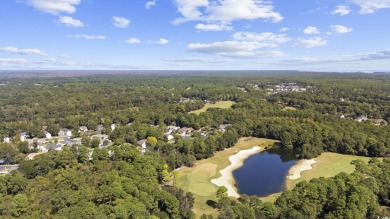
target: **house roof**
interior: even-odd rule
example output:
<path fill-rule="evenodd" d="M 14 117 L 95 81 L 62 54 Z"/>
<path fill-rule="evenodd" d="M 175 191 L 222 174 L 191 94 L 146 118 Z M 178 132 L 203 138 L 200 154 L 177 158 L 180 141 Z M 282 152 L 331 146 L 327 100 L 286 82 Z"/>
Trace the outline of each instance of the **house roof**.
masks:
<path fill-rule="evenodd" d="M 57 149 L 63 147 L 61 145 L 55 144 L 51 144 L 44 147 L 44 148 L 48 150 L 53 149 Z"/>
<path fill-rule="evenodd" d="M 145 139 L 141 140 L 136 143 L 139 145 L 141 145 L 147 142 L 147 140 Z"/>

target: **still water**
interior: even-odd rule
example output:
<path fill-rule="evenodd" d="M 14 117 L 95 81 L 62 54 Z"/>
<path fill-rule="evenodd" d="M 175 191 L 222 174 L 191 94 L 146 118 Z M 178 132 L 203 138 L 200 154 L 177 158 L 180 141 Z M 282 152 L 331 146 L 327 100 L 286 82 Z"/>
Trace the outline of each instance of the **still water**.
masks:
<path fill-rule="evenodd" d="M 283 191 L 285 187 L 285 180 L 289 170 L 296 162 L 295 158 L 292 151 L 288 151 L 277 149 L 271 149 L 251 156 L 246 159 L 242 167 L 234 171 L 233 174 L 239 194 L 255 195 L 262 197 L 275 193 Z"/>

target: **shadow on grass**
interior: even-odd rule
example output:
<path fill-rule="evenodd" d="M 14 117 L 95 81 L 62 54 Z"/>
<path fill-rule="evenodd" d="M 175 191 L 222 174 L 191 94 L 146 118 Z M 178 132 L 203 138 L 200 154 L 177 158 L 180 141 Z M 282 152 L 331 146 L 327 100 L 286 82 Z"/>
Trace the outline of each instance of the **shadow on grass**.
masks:
<path fill-rule="evenodd" d="M 215 209 L 216 207 L 217 209 L 217 202 L 216 202 L 213 200 L 207 200 L 206 204 L 211 207 Z"/>

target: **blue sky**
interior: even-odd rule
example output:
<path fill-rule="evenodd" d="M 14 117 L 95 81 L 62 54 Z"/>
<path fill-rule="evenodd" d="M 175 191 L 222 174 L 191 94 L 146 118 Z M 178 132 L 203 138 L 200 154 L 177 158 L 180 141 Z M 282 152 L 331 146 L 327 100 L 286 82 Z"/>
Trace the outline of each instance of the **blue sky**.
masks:
<path fill-rule="evenodd" d="M 390 70 L 390 0 L 295 0 L 288 3 L 284 0 L 105 0 L 1 0 L 0 5 L 0 70 L 17 69 L 108 69 L 181 70 L 282 70 L 349 71 L 375 71 Z"/>

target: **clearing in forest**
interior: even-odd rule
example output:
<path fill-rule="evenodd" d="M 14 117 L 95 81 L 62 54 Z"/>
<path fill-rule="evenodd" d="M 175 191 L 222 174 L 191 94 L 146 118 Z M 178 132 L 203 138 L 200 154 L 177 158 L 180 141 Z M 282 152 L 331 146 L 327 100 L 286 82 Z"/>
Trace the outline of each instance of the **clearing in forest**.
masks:
<path fill-rule="evenodd" d="M 212 158 L 196 162 L 195 166 L 190 168 L 188 167 L 183 167 L 177 171 L 177 186 L 188 192 L 193 192 L 195 199 L 193 210 L 198 219 L 203 214 L 213 214 L 214 216 L 217 214 L 217 210 L 211 206 L 217 201 L 215 194 L 218 188 L 210 180 L 220 177 L 219 171 L 230 165 L 229 157 L 235 154 L 241 150 L 251 149 L 255 146 L 260 146 L 263 151 L 265 147 L 273 145 L 276 141 L 268 139 L 247 137 L 245 138 L 240 138 L 238 142 L 235 146 L 216 153 Z"/>
<path fill-rule="evenodd" d="M 203 108 L 197 110 L 191 111 L 188 113 L 193 113 L 198 115 L 203 112 L 205 112 L 210 108 L 217 108 L 226 109 L 231 108 L 231 106 L 236 102 L 232 101 L 220 101 L 212 104 L 208 103 L 207 102 Z"/>

